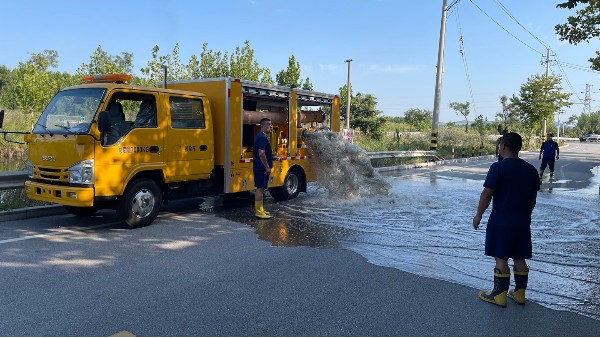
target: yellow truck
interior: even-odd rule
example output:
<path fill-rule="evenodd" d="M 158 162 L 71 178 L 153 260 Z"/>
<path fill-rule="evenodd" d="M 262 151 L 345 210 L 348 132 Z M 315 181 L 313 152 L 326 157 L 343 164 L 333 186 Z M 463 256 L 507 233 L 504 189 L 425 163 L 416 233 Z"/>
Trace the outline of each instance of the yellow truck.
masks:
<path fill-rule="evenodd" d="M 164 88 L 135 86 L 127 83 L 132 76 L 121 74 L 103 74 L 84 78 L 85 83 L 63 89 L 56 94 L 45 109 L 31 132 L 23 137 L 28 145 L 28 169 L 31 177 L 24 183 L 28 198 L 64 205 L 68 211 L 77 216 L 91 216 L 99 209 L 115 209 L 120 220 L 132 227 L 146 226 L 155 220 L 164 200 L 211 194 L 229 194 L 253 190 L 252 151 L 254 137 L 259 129 L 258 122 L 264 117 L 271 118 L 274 127 L 270 139 L 274 154 L 274 164 L 268 188 L 272 197 L 278 200 L 292 199 L 306 190 L 306 183 L 316 179 L 316 173 L 309 159 L 309 153 L 300 136 L 302 130 L 324 126 L 336 132 L 340 129 L 339 96 L 231 78 L 200 79 L 165 83 Z"/>

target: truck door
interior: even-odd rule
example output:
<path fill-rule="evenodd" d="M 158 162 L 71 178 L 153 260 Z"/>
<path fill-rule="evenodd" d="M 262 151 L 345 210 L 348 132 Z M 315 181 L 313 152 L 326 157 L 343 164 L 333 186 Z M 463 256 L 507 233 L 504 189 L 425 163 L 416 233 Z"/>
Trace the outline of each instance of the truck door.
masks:
<path fill-rule="evenodd" d="M 200 179 L 208 179 L 213 169 L 214 163 L 214 146 L 212 124 L 208 101 L 200 97 L 189 97 L 169 94 L 166 101 L 169 120 L 167 131 L 167 162 L 166 179 L 171 182 L 176 181 Z"/>
<path fill-rule="evenodd" d="M 111 129 L 106 138 L 105 145 L 96 149 L 95 164 L 97 173 L 95 187 L 97 196 L 106 196 L 117 195 L 123 191 L 127 178 L 143 167 L 147 168 L 154 165 L 160 167 L 164 160 L 163 130 L 159 128 L 161 117 L 157 113 L 157 102 L 155 93 L 129 90 L 115 90 L 109 98 L 106 108 L 109 112 Z"/>

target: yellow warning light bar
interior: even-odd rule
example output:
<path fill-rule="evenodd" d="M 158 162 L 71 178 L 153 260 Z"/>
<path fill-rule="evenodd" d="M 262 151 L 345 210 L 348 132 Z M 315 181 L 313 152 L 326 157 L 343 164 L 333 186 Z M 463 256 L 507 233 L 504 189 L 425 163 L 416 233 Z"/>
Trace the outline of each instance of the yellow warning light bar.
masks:
<path fill-rule="evenodd" d="M 83 77 L 82 80 L 83 81 L 87 83 L 104 83 L 108 82 L 123 83 L 132 79 L 132 76 L 127 74 L 97 74 L 99 75 L 87 76 Z"/>

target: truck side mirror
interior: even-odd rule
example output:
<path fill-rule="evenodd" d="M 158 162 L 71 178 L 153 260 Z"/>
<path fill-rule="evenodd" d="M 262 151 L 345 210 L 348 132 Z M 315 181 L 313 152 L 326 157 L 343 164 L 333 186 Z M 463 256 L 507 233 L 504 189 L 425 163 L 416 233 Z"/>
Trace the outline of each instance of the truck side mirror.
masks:
<path fill-rule="evenodd" d="M 0 129 L 2 129 L 3 122 L 4 116 L 4 110 L 0 110 Z"/>
<path fill-rule="evenodd" d="M 108 111 L 101 111 L 98 116 L 98 128 L 100 132 L 101 133 L 105 133 L 110 131 L 111 127 L 110 117 Z"/>

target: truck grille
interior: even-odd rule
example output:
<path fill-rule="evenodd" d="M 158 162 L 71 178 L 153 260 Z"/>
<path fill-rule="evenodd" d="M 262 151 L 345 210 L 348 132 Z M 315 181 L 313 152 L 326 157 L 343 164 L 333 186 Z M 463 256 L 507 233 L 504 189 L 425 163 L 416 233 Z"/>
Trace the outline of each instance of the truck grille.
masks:
<path fill-rule="evenodd" d="M 35 179 L 51 182 L 58 182 L 69 183 L 69 175 L 67 167 L 63 169 L 59 168 L 54 168 L 39 166 L 34 166 L 33 171 L 34 180 Z"/>

